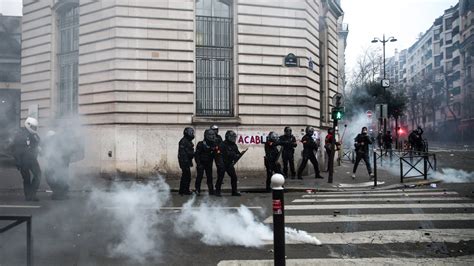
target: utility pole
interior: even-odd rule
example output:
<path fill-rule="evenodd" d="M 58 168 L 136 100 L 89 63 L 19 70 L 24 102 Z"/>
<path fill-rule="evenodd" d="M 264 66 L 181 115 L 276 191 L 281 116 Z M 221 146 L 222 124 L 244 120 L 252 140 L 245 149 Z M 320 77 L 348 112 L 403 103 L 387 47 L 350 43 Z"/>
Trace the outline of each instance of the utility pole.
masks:
<path fill-rule="evenodd" d="M 387 38 L 386 40 L 385 35 L 384 33 L 382 39 L 380 39 L 376 37 L 370 42 L 374 43 L 381 42 L 383 46 L 383 78 L 381 82 L 381 85 L 383 89 L 383 96 L 385 97 L 386 92 L 386 88 L 390 87 L 390 83 L 389 79 L 386 79 L 385 58 L 385 44 L 388 42 L 394 42 L 398 40 L 396 38 L 392 36 Z M 386 130 L 387 124 L 387 117 L 383 117 L 383 132 L 385 136 L 387 130 L 387 128 Z"/>

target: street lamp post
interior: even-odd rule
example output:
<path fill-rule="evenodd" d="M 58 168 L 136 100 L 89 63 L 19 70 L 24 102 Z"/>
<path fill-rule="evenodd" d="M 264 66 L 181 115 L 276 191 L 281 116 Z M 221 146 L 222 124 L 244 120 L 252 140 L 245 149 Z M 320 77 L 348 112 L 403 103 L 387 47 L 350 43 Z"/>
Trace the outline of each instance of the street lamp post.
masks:
<path fill-rule="evenodd" d="M 398 40 L 396 38 L 392 36 L 387 38 L 386 40 L 385 35 L 384 33 L 382 39 L 375 37 L 374 38 L 371 42 L 374 43 L 381 42 L 383 46 L 383 79 L 381 83 L 381 84 L 383 88 L 383 94 L 385 97 L 386 89 L 389 85 L 389 81 L 386 80 L 385 57 L 385 44 L 388 42 L 394 42 Z M 386 133 L 386 119 L 384 116 L 383 121 L 383 128 L 384 136 Z M 380 110 L 382 114 L 383 113 L 382 108 L 381 106 Z"/>

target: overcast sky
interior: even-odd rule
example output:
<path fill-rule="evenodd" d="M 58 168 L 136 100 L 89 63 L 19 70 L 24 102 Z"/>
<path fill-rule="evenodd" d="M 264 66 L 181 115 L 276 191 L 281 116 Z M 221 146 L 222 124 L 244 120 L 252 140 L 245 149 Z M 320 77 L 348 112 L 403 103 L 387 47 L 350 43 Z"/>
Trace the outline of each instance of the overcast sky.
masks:
<path fill-rule="evenodd" d="M 351 67 L 355 64 L 358 55 L 370 46 L 378 46 L 383 47 L 381 43 L 374 43 L 369 42 L 375 37 L 381 38 L 385 32 L 386 37 L 393 36 L 397 38 L 397 42 L 390 42 L 386 44 L 386 57 L 392 56 L 396 47 L 400 50 L 408 48 L 417 40 L 419 33 L 427 31 L 437 17 L 443 14 L 445 9 L 456 4 L 459 0 L 341 0 L 341 5 L 344 12 L 344 21 L 349 24 L 349 29 L 348 42 L 346 50 L 346 65 L 349 71 Z"/>
<path fill-rule="evenodd" d="M 444 13 L 442 12 L 451 6 L 456 4 L 459 0 L 341 0 L 341 4 L 345 14 L 344 21 L 349 24 L 349 28 L 348 45 L 346 51 L 347 67 L 349 71 L 355 63 L 358 55 L 370 46 L 381 45 L 380 43 L 374 44 L 369 42 L 375 37 L 383 38 L 381 36 L 385 33 L 387 37 L 394 36 L 399 40 L 393 43 L 387 43 L 386 48 L 386 57 L 392 56 L 395 48 L 400 50 L 407 48 L 415 42 L 420 32 L 425 32 L 432 24 L 435 19 Z M 22 0 L 0 0 L 0 13 L 7 15 L 21 15 L 22 5 Z"/>

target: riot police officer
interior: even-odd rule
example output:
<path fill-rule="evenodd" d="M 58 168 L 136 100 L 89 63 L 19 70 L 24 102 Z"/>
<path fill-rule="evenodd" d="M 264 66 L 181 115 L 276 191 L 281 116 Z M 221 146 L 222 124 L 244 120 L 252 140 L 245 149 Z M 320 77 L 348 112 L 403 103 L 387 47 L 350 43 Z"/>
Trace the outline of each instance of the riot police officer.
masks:
<path fill-rule="evenodd" d="M 314 132 L 314 128 L 307 126 L 305 131 L 306 133 L 301 140 L 303 144 L 302 160 L 297 173 L 298 179 L 303 179 L 302 177 L 302 173 L 304 170 L 307 164 L 308 160 L 310 160 L 313 165 L 315 174 L 315 178 L 323 178 L 320 174 L 318 162 L 315 153 L 318 149 L 319 148 L 319 144 L 313 139 Z"/>
<path fill-rule="evenodd" d="M 272 174 L 277 173 L 281 174 L 281 167 L 278 161 L 280 154 L 280 150 L 276 147 L 281 144 L 278 141 L 278 135 L 272 130 L 269 134 L 267 139 L 265 143 L 265 153 L 264 162 L 265 164 L 267 177 L 266 182 L 266 190 L 267 192 L 271 191 L 271 180 Z"/>
<path fill-rule="evenodd" d="M 209 195 L 214 195 L 213 178 L 212 167 L 216 142 L 216 137 L 215 132 L 211 129 L 206 129 L 204 133 L 204 139 L 197 144 L 196 149 L 195 155 L 195 159 L 197 166 L 197 174 L 195 184 L 195 189 L 198 196 L 201 191 L 201 183 L 204 173 L 204 171 L 206 175 Z"/>
<path fill-rule="evenodd" d="M 237 190 L 237 177 L 234 166 L 235 162 L 241 157 L 241 153 L 238 149 L 236 142 L 237 136 L 235 132 L 231 130 L 228 130 L 225 135 L 225 141 L 223 141 L 221 145 L 222 155 L 224 166 L 225 171 L 229 175 L 231 180 L 232 196 L 242 196 Z M 216 196 L 221 196 L 221 188 L 224 175 L 221 176 L 219 176 L 216 185 L 216 193 L 215 191 Z"/>
<path fill-rule="evenodd" d="M 297 142 L 295 136 L 292 135 L 292 129 L 289 127 L 285 127 L 284 130 L 284 135 L 280 136 L 279 141 L 282 147 L 283 172 L 283 173 L 286 179 L 288 176 L 288 164 L 291 172 L 291 178 L 294 179 L 296 174 L 295 170 L 294 161 L 294 155 L 295 147 L 297 147 Z"/>
<path fill-rule="evenodd" d="M 37 132 L 38 126 L 38 122 L 35 118 L 29 117 L 25 120 L 24 127 L 19 130 L 15 136 L 13 141 L 12 148 L 13 157 L 14 157 L 17 169 L 19 170 L 22 176 L 23 180 L 24 196 L 27 201 L 38 201 L 36 194 L 40 184 L 41 176 L 41 170 L 37 159 L 39 148 L 40 139 Z"/>
<path fill-rule="evenodd" d="M 218 181 L 220 177 L 222 180 L 225 174 L 225 168 L 223 160 L 220 149 L 223 141 L 222 137 L 217 133 L 219 133 L 219 129 L 217 125 L 213 125 L 209 128 L 214 131 L 216 136 L 214 156 L 215 166 L 216 164 L 217 175 Z"/>
<path fill-rule="evenodd" d="M 193 167 L 192 161 L 194 154 L 194 144 L 191 142 L 194 138 L 194 129 L 190 127 L 186 127 L 183 132 L 183 138 L 179 141 L 178 158 L 179 165 L 182 171 L 180 183 L 179 194 L 182 195 L 189 195 L 193 193 L 189 189 L 190 184 L 191 180 L 191 172 L 190 167 Z"/>

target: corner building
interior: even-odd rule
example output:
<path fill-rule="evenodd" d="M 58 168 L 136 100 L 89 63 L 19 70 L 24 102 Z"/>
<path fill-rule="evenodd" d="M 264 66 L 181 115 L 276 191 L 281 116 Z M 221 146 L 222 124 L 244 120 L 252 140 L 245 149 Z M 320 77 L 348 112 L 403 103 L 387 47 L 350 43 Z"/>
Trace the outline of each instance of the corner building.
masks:
<path fill-rule="evenodd" d="M 202 139 L 204 130 L 213 124 L 218 124 L 222 137 L 228 129 L 235 130 L 239 136 L 261 137 L 272 129 L 282 135 L 284 126 L 291 126 L 295 135 L 301 139 L 301 130 L 310 125 L 322 130 L 330 126 L 331 98 L 338 90 L 338 35 L 337 20 L 342 14 L 339 1 L 333 0 L 131 0 L 39 0 L 24 0 L 22 32 L 22 119 L 37 108 L 40 124 L 46 126 L 71 117 L 78 117 L 84 127 L 86 139 L 85 159 L 78 165 L 92 173 L 113 175 L 119 173 L 128 175 L 145 176 L 157 171 L 168 174 L 178 174 L 177 145 L 184 127 L 191 126 L 196 129 L 196 142 Z M 263 171 L 263 145 L 255 143 L 240 143 L 240 148 L 249 147 L 249 151 L 238 165 L 238 171 Z M 285 67 L 285 57 L 291 53 L 295 54 L 299 62 L 296 67 Z"/>

